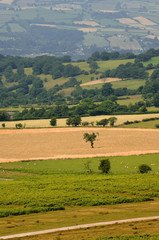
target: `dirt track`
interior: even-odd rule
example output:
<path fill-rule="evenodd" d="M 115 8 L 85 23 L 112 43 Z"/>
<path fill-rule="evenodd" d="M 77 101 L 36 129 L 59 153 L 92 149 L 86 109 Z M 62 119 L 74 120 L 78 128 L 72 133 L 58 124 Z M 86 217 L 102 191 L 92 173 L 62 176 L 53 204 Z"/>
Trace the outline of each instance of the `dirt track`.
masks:
<path fill-rule="evenodd" d="M 127 223 L 142 221 L 150 220 L 154 220 L 159 218 L 159 216 L 156 216 L 152 217 L 145 217 L 129 219 L 120 220 L 105 222 L 94 223 L 88 224 L 79 225 L 67 227 L 52 229 L 45 230 L 32 232 L 17 234 L 6 236 L 4 236 L 0 237 L 0 239 L 8 239 L 19 238 L 28 236 L 32 236 L 44 234 L 52 233 L 56 232 L 67 231 L 71 230 L 87 228 L 94 227 L 110 225 L 120 224 Z"/>
<path fill-rule="evenodd" d="M 159 130 L 145 129 L 131 129 L 109 128 L 52 128 L 48 129 L 34 129 L 12 130 L 1 130 L 0 133 L 1 144 L 0 145 L 0 162 L 4 162 L 26 160 L 50 159 L 67 158 L 74 158 L 100 156 L 134 155 L 149 153 L 159 153 L 159 146 L 158 142 L 159 136 Z M 83 139 L 84 132 L 98 132 L 99 136 L 95 142 L 93 150 L 90 146 L 90 143 L 86 143 Z"/>

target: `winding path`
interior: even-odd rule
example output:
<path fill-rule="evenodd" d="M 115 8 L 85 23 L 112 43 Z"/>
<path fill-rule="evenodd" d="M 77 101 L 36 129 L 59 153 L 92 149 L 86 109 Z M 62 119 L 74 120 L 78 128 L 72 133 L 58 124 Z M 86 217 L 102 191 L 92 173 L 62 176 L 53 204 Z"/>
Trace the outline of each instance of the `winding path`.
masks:
<path fill-rule="evenodd" d="M 107 222 L 103 222 L 87 224 L 73 226 L 60 228 L 52 229 L 45 230 L 32 232 L 17 234 L 5 236 L 0 237 L 0 239 L 8 239 L 19 238 L 29 236 L 33 236 L 38 235 L 51 233 L 65 231 L 78 229 L 94 227 L 101 226 L 112 225 L 125 223 L 134 222 L 150 220 L 159 219 L 159 216 L 154 216 L 152 217 L 145 217 L 129 219 L 119 220 L 111 221 Z"/>

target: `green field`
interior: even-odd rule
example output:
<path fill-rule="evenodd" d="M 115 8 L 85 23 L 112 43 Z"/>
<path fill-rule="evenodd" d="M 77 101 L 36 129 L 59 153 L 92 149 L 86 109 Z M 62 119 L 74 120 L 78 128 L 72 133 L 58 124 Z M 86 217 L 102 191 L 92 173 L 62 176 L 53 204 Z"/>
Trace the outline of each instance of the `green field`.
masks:
<path fill-rule="evenodd" d="M 146 128 L 144 129 L 148 128 L 155 129 L 157 124 L 158 126 L 159 124 L 159 120 L 152 120 L 154 121 L 150 121 L 142 122 L 144 121 L 137 123 L 135 123 L 127 125 L 122 125 L 122 127 L 131 128 Z"/>
<path fill-rule="evenodd" d="M 116 89 L 117 88 L 121 88 L 136 89 L 140 87 L 140 86 L 144 86 L 145 82 L 145 80 L 137 79 L 130 79 L 132 80 L 127 80 L 115 82 L 112 83 L 112 87 Z"/>
<path fill-rule="evenodd" d="M 111 83 L 113 88 L 115 89 L 120 88 L 136 89 L 140 87 L 140 86 L 144 86 L 145 82 L 145 80 L 137 79 L 133 79 L 129 80 L 126 80 L 113 82 Z M 85 89 L 92 89 L 101 88 L 104 84 L 100 83 L 102 84 L 89 85 L 85 86 L 82 87 Z"/>
<path fill-rule="evenodd" d="M 0 163 L 1 168 L 6 168 L 12 170 L 12 171 L 16 169 L 17 170 L 21 172 L 35 171 L 36 172 L 44 172 L 45 175 L 48 170 L 52 175 L 52 171 L 59 172 L 81 173 L 79 172 L 85 173 L 86 169 L 85 168 L 85 164 L 89 159 L 90 161 L 90 166 L 93 171 L 99 173 L 98 166 L 101 158 L 91 158 L 85 159 L 87 158 L 83 159 L 68 159 L 60 160 L 60 159 L 56 161 L 54 160 L 36 161 L 30 161 L 7 163 Z M 159 154 L 145 154 L 147 155 L 131 156 L 127 156 L 109 157 L 109 158 L 111 162 L 111 174 L 137 174 L 138 170 L 138 166 L 144 163 L 145 163 L 152 166 L 153 172 L 154 173 L 158 172 L 159 164 L 158 162 Z"/>
<path fill-rule="evenodd" d="M 1 190 L 0 201 L 0 226 L 1 224 L 0 236 L 17 233 L 38 230 L 89 223 L 107 221 L 146 216 L 154 216 L 158 214 L 159 183 L 158 180 L 159 164 L 158 162 L 159 154 L 148 154 L 147 155 L 116 157 L 110 157 L 111 166 L 111 170 L 110 174 L 101 174 L 98 168 L 101 158 L 83 159 L 50 160 L 40 161 L 27 161 L 8 163 L 0 163 L 0 186 Z M 108 226 L 69 232 L 64 234 L 65 238 L 59 238 L 72 240 L 82 239 L 82 235 L 87 239 L 100 239 L 99 236 L 117 236 L 134 234 L 135 231 L 139 234 L 151 233 L 148 227 L 156 226 L 155 234 L 158 234 L 157 228 L 158 221 L 150 221 L 145 223 L 123 224 L 114 227 Z M 152 174 L 138 174 L 138 166 L 143 163 L 151 166 L 152 170 Z M 46 239 L 59 239 L 56 237 L 64 235 L 61 233 L 57 233 L 55 238 L 51 235 L 46 235 Z M 36 236 L 29 239 L 42 239 L 42 236 Z M 92 173 L 88 173 L 88 163 Z M 126 239 L 135 240 L 133 236 Z M 144 239 L 141 235 L 137 240 Z M 126 240 L 123 238 L 115 238 L 113 239 Z M 152 240 L 157 240 L 153 237 Z M 104 239 L 110 239 L 105 237 Z"/>
<path fill-rule="evenodd" d="M 135 104 L 136 103 L 143 100 L 141 95 L 135 95 L 133 96 L 134 95 L 127 97 L 129 96 L 126 96 L 120 97 L 117 101 L 118 104 L 123 105 Z M 157 112 L 157 109 L 156 110 Z"/>
<path fill-rule="evenodd" d="M 97 61 L 99 68 L 98 70 L 102 72 L 103 72 L 109 69 L 113 69 L 117 68 L 120 64 L 127 64 L 125 63 L 132 62 L 133 64 L 134 60 L 135 59 L 128 59 L 124 60 L 115 60 L 101 61 Z"/>
<path fill-rule="evenodd" d="M 158 159 L 159 154 L 147 155 L 125 157 L 110 157 L 111 167 L 111 175 L 101 175 L 98 169 L 100 158 L 88 159 L 81 159 L 46 161 L 31 161 L 1 164 L 0 176 L 2 179 L 0 182 L 1 189 L 0 202 L 0 216 L 5 217 L 11 215 L 21 215 L 33 213 L 58 210 L 63 209 L 67 206 L 93 206 L 115 204 L 121 203 L 140 202 L 153 200 L 155 197 L 159 197 L 158 188 L 159 186 L 157 181 L 159 168 Z M 138 173 L 138 166 L 142 163 L 148 163 L 152 168 L 152 174 L 144 175 Z M 90 160 L 90 167 L 94 173 L 88 175 L 86 165 Z M 4 179 L 10 179 L 11 181 L 2 180 Z"/>
<path fill-rule="evenodd" d="M 148 66 L 146 65 L 153 63 L 151 64 L 155 65 L 159 64 L 159 57 L 153 57 L 153 58 L 146 62 L 143 62 L 143 65 L 146 66 Z"/>

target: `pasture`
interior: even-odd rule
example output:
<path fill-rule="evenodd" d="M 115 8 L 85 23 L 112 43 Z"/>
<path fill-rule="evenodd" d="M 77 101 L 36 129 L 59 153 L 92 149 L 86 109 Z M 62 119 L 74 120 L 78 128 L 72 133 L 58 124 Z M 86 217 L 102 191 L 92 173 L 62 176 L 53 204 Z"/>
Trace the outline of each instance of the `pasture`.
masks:
<path fill-rule="evenodd" d="M 153 57 L 153 58 L 146 62 L 143 62 L 143 65 L 146 66 L 148 66 L 146 65 L 153 63 L 151 64 L 155 65 L 159 64 L 159 57 Z"/>
<path fill-rule="evenodd" d="M 77 158 L 101 156 L 128 155 L 147 153 L 155 153 L 159 152 L 159 147 L 158 143 L 159 135 L 159 131 L 154 129 L 131 129 L 109 128 L 83 128 L 78 127 L 74 128 L 70 127 L 71 128 L 59 128 L 37 129 L 27 129 L 5 130 L 0 131 L 1 142 L 0 149 L 1 154 L 0 158 L 0 162 L 11 161 L 41 159 L 73 158 Z M 95 148 L 91 148 L 89 143 L 84 142 L 83 135 L 86 131 L 87 133 L 98 132 L 99 136 L 95 144 Z"/>
<path fill-rule="evenodd" d="M 126 127 L 131 128 L 140 128 L 149 129 L 147 128 L 155 129 L 157 124 L 158 126 L 159 124 L 159 120 L 151 120 L 153 121 L 148 121 L 144 122 L 134 123 L 128 125 L 124 125 L 121 127 L 125 127 L 128 128 Z"/>
<path fill-rule="evenodd" d="M 121 88 L 136 89 L 142 86 L 144 86 L 144 85 L 146 81 L 141 79 L 134 79 L 113 81 L 113 77 L 111 82 L 113 89 Z M 94 81 L 89 82 L 86 84 L 82 86 L 82 87 L 86 89 L 91 89 L 100 88 L 102 87 L 104 83 L 101 83 L 100 79 L 98 82 L 94 82 L 97 84 L 93 84 Z M 110 81 L 106 81 L 105 83 L 109 82 Z M 110 79 L 109 77 L 108 79 Z"/>
<path fill-rule="evenodd" d="M 133 96 L 128 96 L 130 97 L 126 96 L 120 97 L 117 101 L 117 103 L 121 105 L 125 105 L 134 104 L 140 101 L 142 101 L 142 96 L 140 95 L 131 95 Z"/>
<path fill-rule="evenodd" d="M 129 218 L 159 215 L 158 187 L 158 154 L 153 155 L 149 155 L 117 157 L 110 157 L 111 167 L 111 173 L 107 175 L 100 174 L 98 169 L 100 158 L 92 158 L 90 167 L 95 171 L 91 174 L 88 174 L 85 164 L 89 159 L 48 160 L 49 161 L 31 161 L 8 163 L 0 163 L 0 186 L 1 190 L 0 201 L 0 226 L 1 224 L 0 236 L 9 234 L 53 228 L 88 223 L 116 220 Z M 144 227 L 149 224 L 137 223 L 133 225 L 127 224 L 114 226 L 114 232 L 112 227 L 102 227 L 84 230 L 87 233 L 84 239 L 88 239 L 88 235 L 92 232 L 96 238 L 102 236 L 113 236 L 126 234 L 134 234 L 133 226 L 139 224 L 139 234 L 151 233 L 158 234 L 157 228 L 159 221 L 153 222 L 152 220 L 149 228 Z M 137 168 L 142 163 L 151 164 L 152 170 L 152 174 L 137 174 Z M 83 230 L 73 232 L 78 236 L 83 234 Z M 152 232 L 152 225 L 156 227 L 156 231 Z M 43 239 L 39 236 L 32 239 Z M 67 233 L 61 234 L 67 237 Z M 95 234 L 99 228 L 98 234 Z M 105 235 L 108 229 L 108 235 Z M 74 239 L 70 237 L 65 239 Z M 53 237 L 60 233 L 56 233 Z M 3 180 L 10 179 L 10 181 Z"/>

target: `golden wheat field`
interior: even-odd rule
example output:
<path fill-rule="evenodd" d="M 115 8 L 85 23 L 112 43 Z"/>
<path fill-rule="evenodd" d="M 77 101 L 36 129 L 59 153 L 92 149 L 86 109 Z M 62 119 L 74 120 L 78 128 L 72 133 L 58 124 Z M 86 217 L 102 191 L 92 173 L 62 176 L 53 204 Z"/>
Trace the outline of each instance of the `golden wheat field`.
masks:
<path fill-rule="evenodd" d="M 111 128 L 80 128 L 78 127 L 74 128 L 57 128 L 35 129 L 0 130 L 0 137 L 1 141 L 0 148 L 0 162 L 15 161 L 21 160 L 46 159 L 69 158 L 90 157 L 97 156 L 124 155 L 128 155 L 150 153 L 155 153 L 159 152 L 159 146 L 158 142 L 159 136 L 159 130 L 145 129 L 133 129 Z M 90 133 L 95 132 L 99 132 L 94 148 L 91 148 L 89 141 L 87 144 L 83 139 L 83 135 L 86 131 Z"/>

